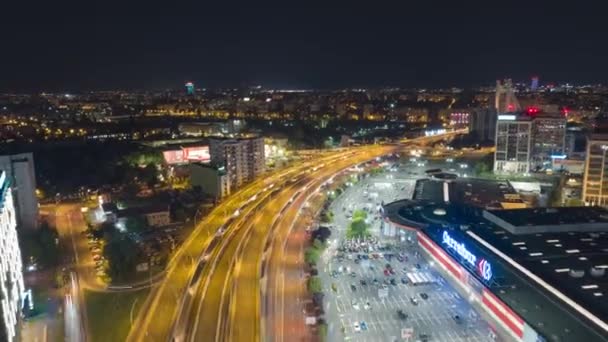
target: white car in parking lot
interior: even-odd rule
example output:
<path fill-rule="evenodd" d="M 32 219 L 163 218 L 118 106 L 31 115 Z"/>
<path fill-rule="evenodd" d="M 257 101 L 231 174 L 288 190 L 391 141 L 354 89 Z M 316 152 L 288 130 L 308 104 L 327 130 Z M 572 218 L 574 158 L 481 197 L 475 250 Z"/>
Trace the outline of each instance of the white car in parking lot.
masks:
<path fill-rule="evenodd" d="M 351 302 L 352 306 L 355 310 L 360 310 L 360 307 L 358 303 L 354 298 Z"/>
<path fill-rule="evenodd" d="M 359 323 L 360 322 L 355 322 L 354 325 L 354 331 L 356 332 L 360 332 L 361 330 Z"/>

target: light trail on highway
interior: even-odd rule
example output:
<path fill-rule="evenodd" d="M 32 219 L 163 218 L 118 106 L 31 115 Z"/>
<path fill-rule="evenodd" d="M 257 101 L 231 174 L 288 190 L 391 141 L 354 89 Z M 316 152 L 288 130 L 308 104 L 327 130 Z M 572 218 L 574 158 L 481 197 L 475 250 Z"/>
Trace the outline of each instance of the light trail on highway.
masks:
<path fill-rule="evenodd" d="M 315 191 L 324 182 L 342 170 L 403 148 L 403 144 L 389 145 L 370 145 L 326 155 L 311 162 L 303 162 L 254 182 L 226 200 L 201 222 L 176 253 L 168 265 L 165 278 L 150 296 L 131 330 L 128 340 L 135 341 L 201 341 L 258 341 L 266 338 L 261 331 L 261 288 L 262 258 L 268 245 L 268 234 L 275 234 L 289 226 L 288 221 L 295 218 L 306 197 Z M 409 141 L 420 143 L 443 138 L 440 136 L 421 138 Z M 221 226 L 221 234 L 215 234 Z"/>
<path fill-rule="evenodd" d="M 211 212 L 209 216 L 200 223 L 172 258 L 167 267 L 166 277 L 154 291 L 144 305 L 143 309 L 131 328 L 128 340 L 134 341 L 161 340 L 167 340 L 178 314 L 177 306 L 185 302 L 180 299 L 195 273 L 196 269 L 193 260 L 198 260 L 202 251 L 213 242 L 213 237 L 220 227 L 229 232 L 233 227 L 233 213 L 246 209 L 244 203 L 253 206 L 259 203 L 259 198 L 248 203 L 248 199 L 258 196 L 261 192 L 270 190 L 273 184 L 277 187 L 284 182 L 288 182 L 295 174 L 304 172 L 310 169 L 315 162 L 303 162 L 286 170 L 280 171 L 250 184 L 238 193 L 229 197 Z M 319 160 L 338 158 L 331 154 L 329 157 L 323 157 Z M 348 156 L 351 152 L 342 152 L 342 156 Z"/>

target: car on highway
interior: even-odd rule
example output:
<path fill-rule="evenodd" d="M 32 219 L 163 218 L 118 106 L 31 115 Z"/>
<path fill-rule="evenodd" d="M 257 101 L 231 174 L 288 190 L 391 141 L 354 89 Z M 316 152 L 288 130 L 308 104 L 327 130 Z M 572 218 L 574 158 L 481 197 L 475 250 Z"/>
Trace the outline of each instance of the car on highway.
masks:
<path fill-rule="evenodd" d="M 410 297 L 410 300 L 411 304 L 415 305 L 416 306 L 417 306 L 419 302 L 418 301 L 415 297 Z"/>
<path fill-rule="evenodd" d="M 403 320 L 407 320 L 408 316 L 408 315 L 404 313 L 404 311 L 400 309 L 400 310 L 397 311 L 397 316 L 398 314 L 399 319 Z"/>
<path fill-rule="evenodd" d="M 354 331 L 356 332 L 360 332 L 361 330 L 359 323 L 360 322 L 355 322 L 354 325 Z"/>

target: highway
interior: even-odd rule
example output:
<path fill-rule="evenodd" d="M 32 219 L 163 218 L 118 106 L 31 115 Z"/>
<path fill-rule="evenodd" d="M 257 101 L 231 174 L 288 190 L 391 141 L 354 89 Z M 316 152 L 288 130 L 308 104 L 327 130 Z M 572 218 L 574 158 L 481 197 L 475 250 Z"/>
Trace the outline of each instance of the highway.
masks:
<path fill-rule="evenodd" d="M 132 327 L 128 341 L 162 341 L 166 340 L 183 341 L 256 341 L 262 339 L 260 310 L 262 258 L 269 247 L 268 234 L 284 237 L 291 231 L 291 225 L 306 198 L 315 192 L 322 183 L 343 169 L 394 151 L 404 145 L 370 145 L 322 155 L 314 161 L 303 162 L 262 178 L 225 200 L 204 219 L 176 253 L 168 265 L 165 278 L 150 296 Z M 443 136 L 416 139 L 421 143 Z M 222 234 L 215 234 L 220 227 Z"/>
<path fill-rule="evenodd" d="M 259 205 L 264 198 L 261 194 L 270 191 L 272 185 L 277 186 L 292 179 L 298 173 L 302 173 L 314 167 L 312 162 L 304 162 L 259 179 L 225 200 L 204 219 L 199 224 L 174 255 L 168 265 L 165 277 L 158 287 L 154 289 L 134 323 L 128 337 L 129 341 L 167 340 L 172 333 L 180 333 L 181 323 L 177 322 L 178 330 L 174 329 L 174 322 L 179 321 L 190 314 L 177 309 L 197 307 L 196 300 L 203 300 L 197 295 L 187 294 L 186 289 L 194 284 L 194 290 L 198 295 L 199 289 L 196 285 L 202 284 L 206 286 L 209 277 L 204 274 L 212 269 L 202 264 L 201 254 L 208 250 L 209 254 L 217 247 L 222 247 L 224 243 L 218 245 L 217 241 L 225 241 L 220 237 L 216 237 L 216 231 L 222 226 L 228 236 L 242 224 L 238 217 L 246 216 L 242 214 L 234 217 L 238 210 L 244 212 Z M 327 157 L 320 157 L 317 161 L 339 157 L 330 152 Z M 210 254 L 209 258 L 214 257 L 210 265 L 217 265 L 216 254 Z M 195 275 L 198 281 L 192 284 L 192 280 Z M 209 251 L 208 246 L 214 247 Z M 343 155 L 350 152 L 342 152 Z"/>

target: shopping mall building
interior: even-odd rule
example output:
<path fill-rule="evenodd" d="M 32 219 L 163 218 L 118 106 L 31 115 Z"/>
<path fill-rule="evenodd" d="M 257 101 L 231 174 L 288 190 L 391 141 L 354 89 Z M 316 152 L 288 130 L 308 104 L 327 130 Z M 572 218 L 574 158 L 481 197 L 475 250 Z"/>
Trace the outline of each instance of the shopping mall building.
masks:
<path fill-rule="evenodd" d="M 499 336 L 508 335 L 517 341 L 552 341 L 577 342 L 608 341 L 608 277 L 605 272 L 608 267 L 608 211 L 597 207 L 517 209 L 500 210 L 486 209 L 464 204 L 452 204 L 441 201 L 417 200 L 402 200 L 385 205 L 383 209 L 387 227 L 399 236 L 414 236 L 420 248 L 449 282 L 476 307 L 481 308 Z"/>

